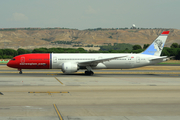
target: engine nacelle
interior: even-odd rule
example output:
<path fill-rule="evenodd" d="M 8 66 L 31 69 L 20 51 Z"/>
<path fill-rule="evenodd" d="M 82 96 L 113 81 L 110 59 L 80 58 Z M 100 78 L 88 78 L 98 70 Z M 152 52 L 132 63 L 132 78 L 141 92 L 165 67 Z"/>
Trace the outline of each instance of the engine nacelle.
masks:
<path fill-rule="evenodd" d="M 68 74 L 70 74 L 78 71 L 79 69 L 78 65 L 75 63 L 67 62 L 62 64 L 62 69 L 63 73 Z"/>

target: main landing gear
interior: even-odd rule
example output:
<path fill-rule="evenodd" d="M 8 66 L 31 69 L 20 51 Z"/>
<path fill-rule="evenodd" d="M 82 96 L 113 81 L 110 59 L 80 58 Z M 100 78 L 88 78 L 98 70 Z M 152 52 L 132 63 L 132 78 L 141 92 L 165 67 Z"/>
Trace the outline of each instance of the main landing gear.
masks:
<path fill-rule="evenodd" d="M 91 70 L 93 69 L 89 66 L 86 66 L 87 70 L 86 72 L 85 70 L 85 75 L 93 75 L 95 73 Z"/>
<path fill-rule="evenodd" d="M 92 71 L 85 71 L 85 74 L 88 75 L 93 75 L 95 73 Z"/>
<path fill-rule="evenodd" d="M 22 69 L 17 69 L 19 70 L 19 74 L 22 74 Z"/>

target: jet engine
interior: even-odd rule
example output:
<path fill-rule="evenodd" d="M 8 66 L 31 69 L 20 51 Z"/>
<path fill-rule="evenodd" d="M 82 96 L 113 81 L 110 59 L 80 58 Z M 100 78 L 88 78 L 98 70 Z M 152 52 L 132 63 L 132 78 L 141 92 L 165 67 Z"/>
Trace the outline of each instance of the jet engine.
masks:
<path fill-rule="evenodd" d="M 79 69 L 78 65 L 76 64 L 78 63 L 65 62 L 67 63 L 63 63 L 62 65 L 62 69 L 63 73 L 68 74 L 70 74 L 78 71 Z"/>

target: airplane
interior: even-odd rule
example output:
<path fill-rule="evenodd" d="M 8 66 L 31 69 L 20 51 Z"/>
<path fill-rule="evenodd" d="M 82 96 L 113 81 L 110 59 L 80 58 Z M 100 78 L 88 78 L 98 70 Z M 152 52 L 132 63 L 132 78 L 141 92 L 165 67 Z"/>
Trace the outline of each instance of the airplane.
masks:
<path fill-rule="evenodd" d="M 169 60 L 170 59 L 166 56 L 160 56 L 167 38 L 169 31 L 164 31 L 158 36 L 146 50 L 142 52 L 137 54 L 127 53 L 118 53 L 114 54 L 108 53 L 97 53 L 93 54 L 89 53 L 79 53 L 73 54 L 61 53 L 36 53 L 24 54 L 16 56 L 11 60 L 7 63 L 7 66 L 12 68 L 16 68 L 19 70 L 19 74 L 22 74 L 22 69 L 61 69 L 64 74 L 71 74 L 77 72 L 77 71 L 82 69 L 86 69 L 85 74 L 88 75 L 92 75 L 94 74 L 93 69 L 124 69 L 135 68 L 154 64 Z"/>

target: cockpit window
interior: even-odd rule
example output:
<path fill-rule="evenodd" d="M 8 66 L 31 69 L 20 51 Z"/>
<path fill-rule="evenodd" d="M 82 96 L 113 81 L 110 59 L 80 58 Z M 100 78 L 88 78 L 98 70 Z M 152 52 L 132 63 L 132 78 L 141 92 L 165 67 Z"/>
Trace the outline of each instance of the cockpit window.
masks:
<path fill-rule="evenodd" d="M 14 60 L 15 60 L 15 58 L 11 59 Z"/>

